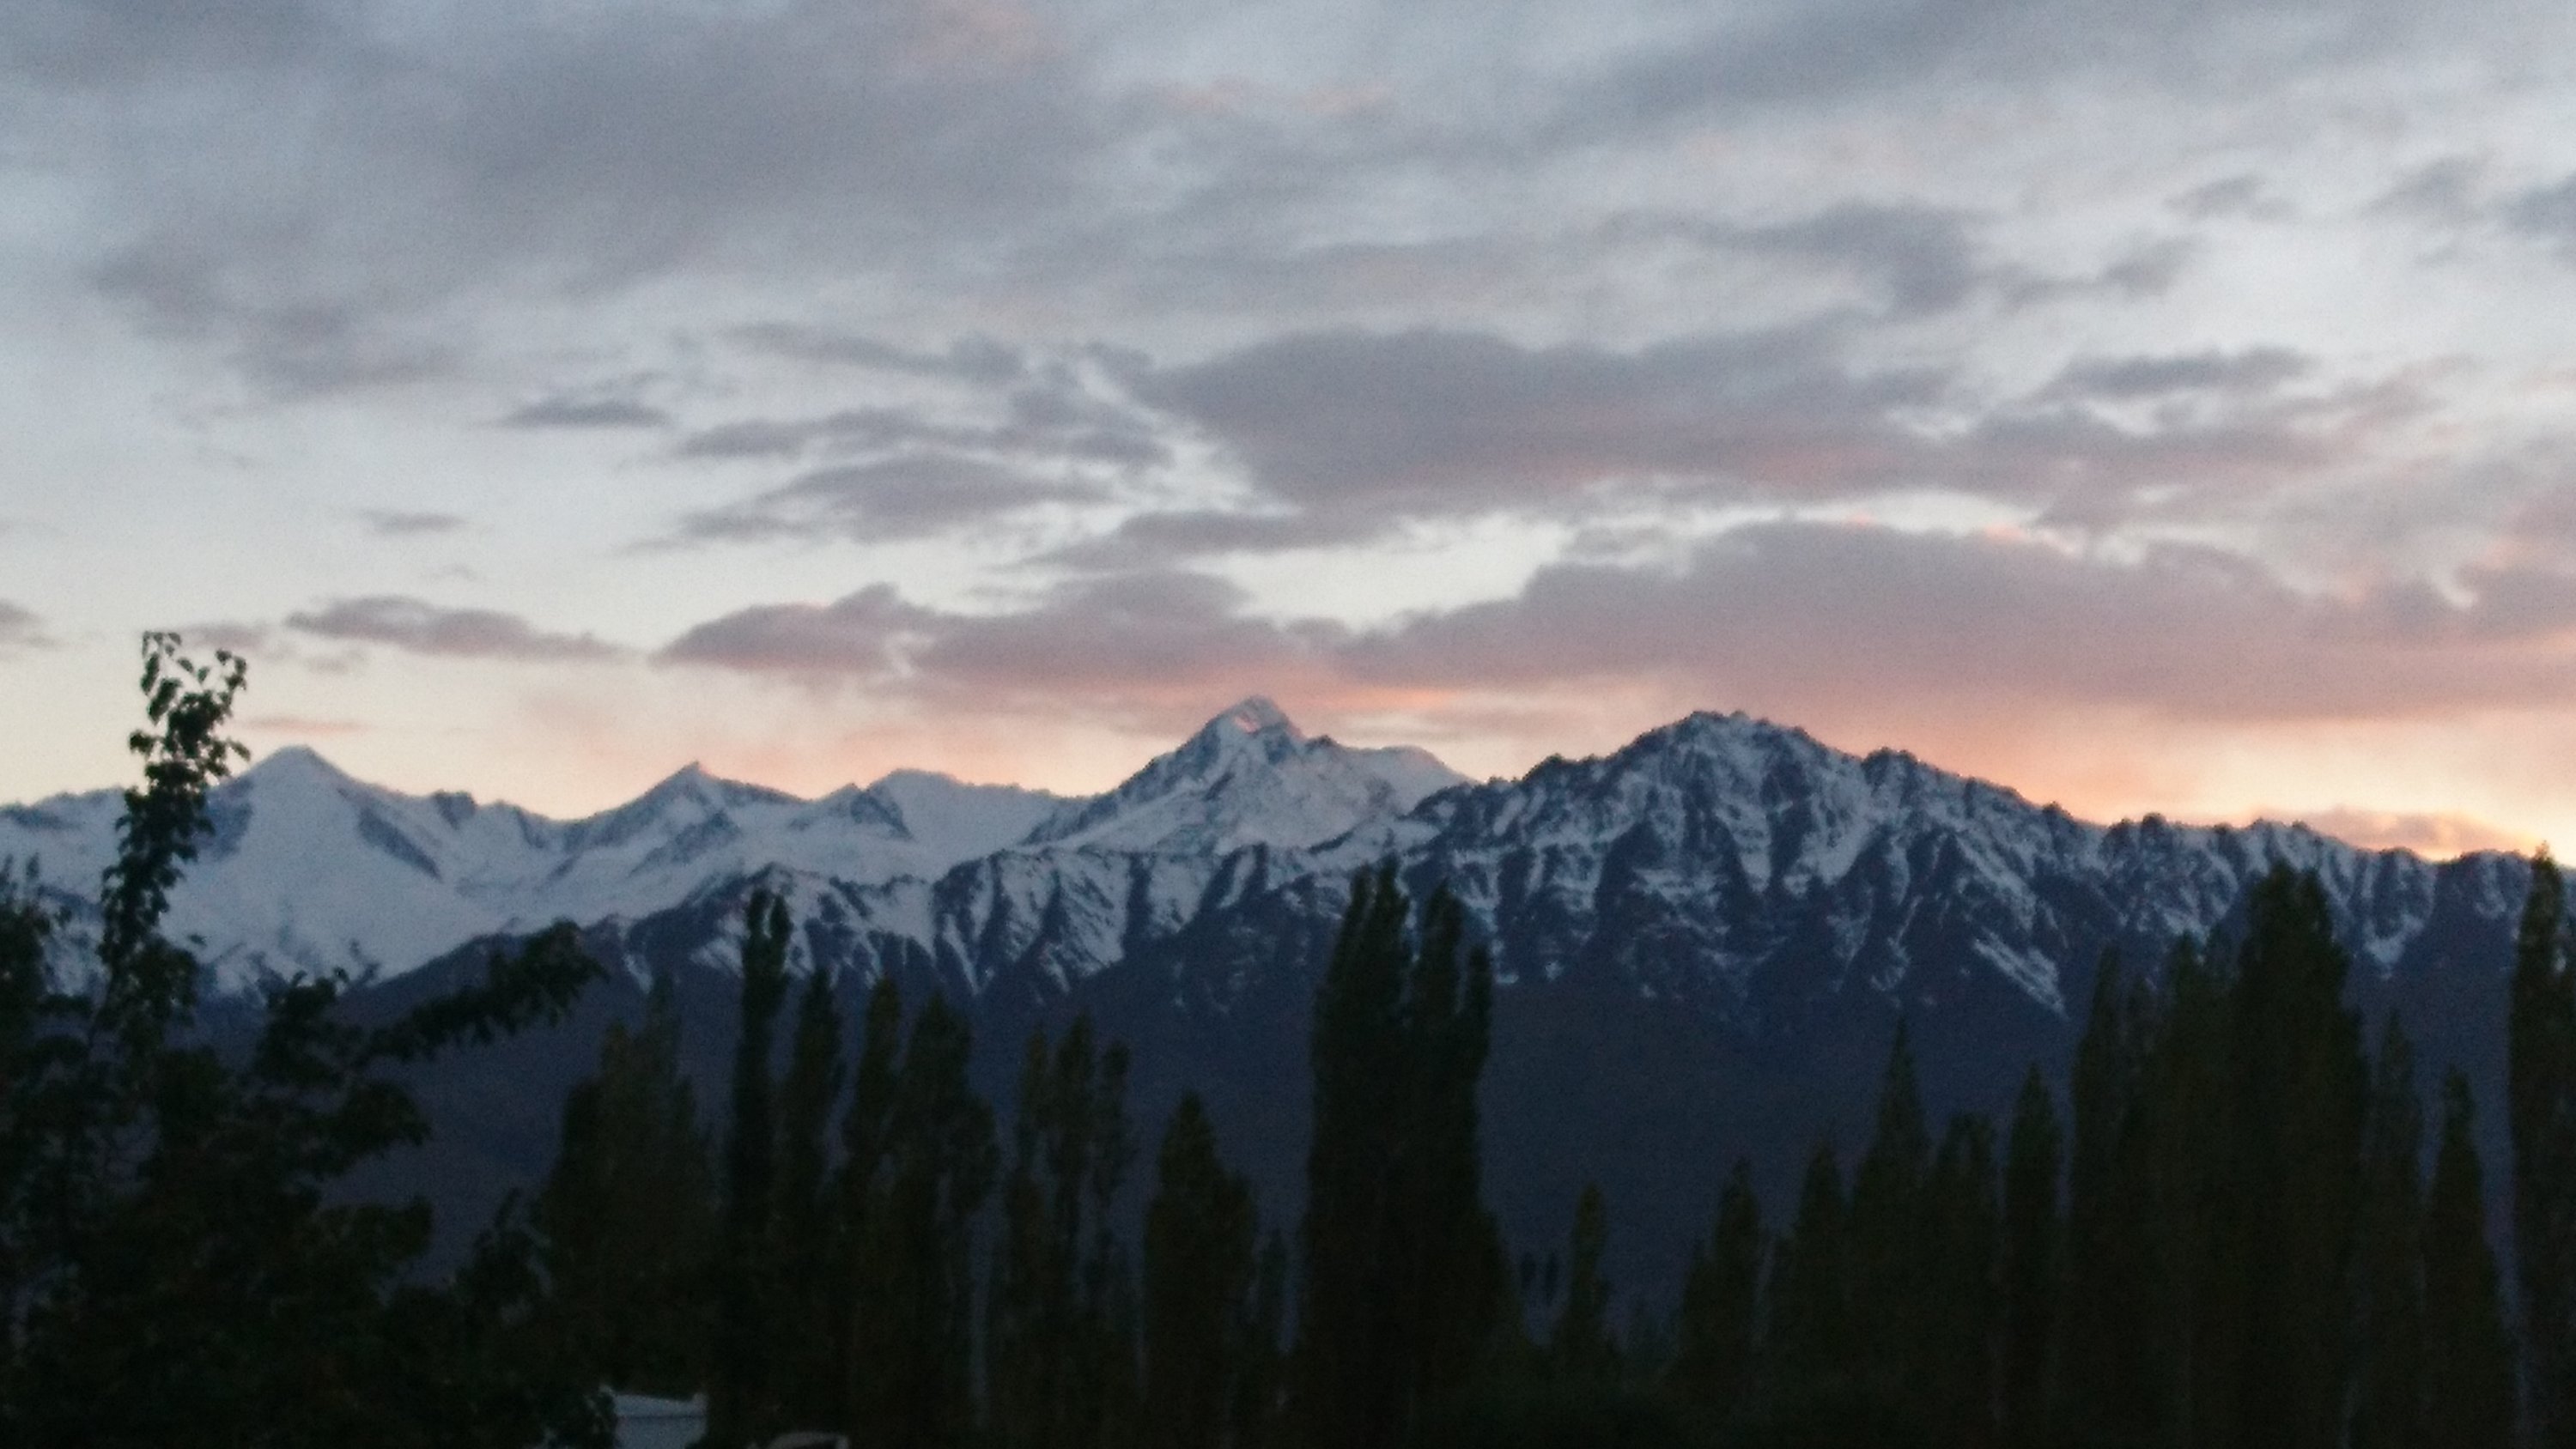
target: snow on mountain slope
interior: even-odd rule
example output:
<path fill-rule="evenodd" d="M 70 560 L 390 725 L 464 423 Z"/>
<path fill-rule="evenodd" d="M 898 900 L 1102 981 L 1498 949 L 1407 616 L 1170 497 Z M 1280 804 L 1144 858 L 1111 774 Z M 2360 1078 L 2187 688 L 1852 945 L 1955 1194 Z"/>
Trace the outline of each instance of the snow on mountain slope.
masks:
<path fill-rule="evenodd" d="M 1176 750 L 1157 758 L 1111 792 L 1088 801 L 1070 803 L 1029 833 L 1024 848 L 1069 847 L 1216 856 L 1254 845 L 1301 847 L 1319 844 L 1367 823 L 1399 817 L 1432 792 L 1464 781 L 1427 753 L 1410 749 L 1352 749 L 1327 738 L 1307 738 L 1269 699 L 1254 697 L 1215 717 Z"/>
<path fill-rule="evenodd" d="M 965 861 L 982 857 L 1022 841 L 1030 831 L 1068 803 L 1067 797 L 1021 787 L 964 783 L 944 774 L 909 769 L 892 772 L 868 787 L 867 793 L 893 806 L 914 839 L 934 855 L 949 861 Z"/>
<path fill-rule="evenodd" d="M 2153 817 L 2103 828 L 1888 750 L 1861 759 L 1744 715 L 1692 715 L 1598 759 L 1546 761 L 1521 779 L 1467 783 L 1420 751 L 1357 750 L 1304 735 L 1266 699 L 1231 708 L 1104 796 L 1071 800 L 906 771 L 811 802 L 685 769 L 617 810 L 566 823 L 458 795 L 406 796 L 354 782 L 306 751 L 283 751 L 216 793 L 214 835 L 175 900 L 173 927 L 201 935 L 227 986 L 290 969 L 404 970 L 483 932 L 528 930 L 553 919 L 681 922 L 655 939 L 695 941 L 687 954 L 719 967 L 733 958 L 725 910 L 757 874 L 788 890 L 819 959 L 867 970 L 918 960 L 971 994 L 1008 982 L 1044 996 L 1139 958 L 1186 939 L 1245 954 L 1208 969 L 1257 973 L 1260 943 L 1327 933 L 1352 871 L 1392 857 L 1418 889 L 1446 882 L 1473 914 L 1507 984 L 1600 973 L 1635 992 L 1755 1015 L 1853 987 L 1935 1002 L 1996 992 L 2063 1015 L 2106 944 L 2152 962 L 2177 937 L 2223 925 L 2255 879 L 2277 862 L 2318 872 L 2364 974 L 2383 981 L 2438 956 L 2461 923 L 2509 922 L 2527 874 L 2511 857 L 2472 857 L 2438 866 L 2399 851 L 2363 852 L 2294 825 L 2186 828 Z M 117 796 L 101 792 L 0 811 L 0 857 L 41 855 L 56 886 L 86 894 L 112 849 Z"/>
<path fill-rule="evenodd" d="M 342 969 L 361 975 L 406 970 L 482 934 L 533 929 L 555 919 L 634 918 L 667 908 L 716 883 L 774 868 L 807 877 L 875 884 L 900 876 L 934 876 L 993 839 L 1015 837 L 1054 797 L 908 784 L 900 789 L 931 828 L 932 843 L 916 838 L 895 798 L 850 787 L 810 802 L 687 767 L 623 806 L 569 823 L 451 792 L 414 798 L 352 779 L 306 748 L 281 749 L 211 795 L 212 829 L 172 898 L 171 932 L 197 940 L 221 990 L 241 989 L 275 974 Z M 38 859 L 50 891 L 70 903 L 87 899 L 112 857 L 121 796 L 105 790 L 0 811 L 0 859 Z M 962 819 L 940 817 L 942 799 L 958 804 Z"/>

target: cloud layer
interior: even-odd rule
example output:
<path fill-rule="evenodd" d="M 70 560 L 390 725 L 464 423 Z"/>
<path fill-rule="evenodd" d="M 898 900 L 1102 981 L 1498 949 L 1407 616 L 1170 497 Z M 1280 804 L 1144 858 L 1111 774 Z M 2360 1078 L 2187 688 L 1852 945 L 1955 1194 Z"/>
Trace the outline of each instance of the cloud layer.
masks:
<path fill-rule="evenodd" d="M 2134 749 L 2144 780 L 2189 749 L 2310 768 L 2298 731 L 2548 729 L 2576 700 L 2576 61 L 2576 17 L 2516 0 L 2127 7 L 2094 0 L 1801 0 L 1744 9 L 1634 3 L 1194 8 L 1150 0 L 380 5 L 33 0 L 0 11 L 0 102 L 11 128 L 0 295 L 13 438 L 0 657 L 14 670 L 124 667 L 106 644 L 157 618 L 232 618 L 307 690 L 269 718 L 379 725 L 399 711 L 374 655 L 432 659 L 497 756 L 577 714 L 539 666 L 579 664 L 597 689 L 695 689 L 827 736 L 845 708 L 1028 724 L 1029 777 L 1051 780 L 1046 730 L 1071 720 L 1138 744 L 1253 689 L 1503 756 L 1697 705 L 1742 705 L 1876 739 L 2037 737 L 2048 720 Z M 2245 799 L 2431 840 L 2512 793 L 2463 765 L 2405 786 L 2361 767 Z M 2576 820 L 2576 780 L 2523 820 Z M 114 738 L 107 703 L 58 726 Z M 359 727 L 340 737 L 397 752 L 400 732 Z"/>

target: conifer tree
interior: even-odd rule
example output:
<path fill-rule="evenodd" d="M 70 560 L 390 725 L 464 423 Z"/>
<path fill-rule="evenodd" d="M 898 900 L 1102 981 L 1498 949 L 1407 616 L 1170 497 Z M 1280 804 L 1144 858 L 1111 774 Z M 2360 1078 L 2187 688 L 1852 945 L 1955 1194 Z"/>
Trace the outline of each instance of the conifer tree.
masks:
<path fill-rule="evenodd" d="M 838 1218 L 829 1236 L 835 1257 L 820 1288 L 834 1296 L 824 1330 L 835 1371 L 833 1410 L 819 1423 L 845 1428 L 857 1423 L 863 1368 L 858 1361 L 861 1316 L 878 1321 L 878 1306 L 863 1300 L 875 1288 L 874 1267 L 865 1256 L 881 1247 L 893 1114 L 903 1060 L 904 1022 L 900 992 L 892 976 L 880 975 L 869 991 L 862 1012 L 858 1051 L 852 1067 L 849 1097 L 841 1117 L 841 1154 L 832 1189 Z"/>
<path fill-rule="evenodd" d="M 1250 1185 L 1223 1164 L 1203 1103 L 1195 1092 L 1182 1097 L 1167 1128 L 1157 1158 L 1157 1188 L 1146 1214 L 1143 1251 L 1141 1439 L 1148 1449 L 1215 1449 L 1243 1438 L 1248 1379 L 1257 1372 L 1263 1331 L 1255 1301 L 1258 1285 L 1257 1225 Z"/>
<path fill-rule="evenodd" d="M 1728 1177 L 1709 1239 L 1695 1249 L 1683 1292 L 1677 1327 L 1677 1350 L 1668 1381 L 1675 1394 L 1714 1422 L 1725 1423 L 1744 1411 L 1749 1396 L 1759 1329 L 1763 1231 L 1748 1160 L 1738 1159 Z"/>
<path fill-rule="evenodd" d="M 649 989 L 640 1026 L 611 1025 L 603 1041 L 597 1073 L 575 1087 L 565 1101 L 560 1154 L 535 1203 L 534 1220 L 561 1321 L 573 1338 L 573 1352 L 599 1382 L 628 1390 L 685 1397 L 703 1390 L 714 1325 L 705 1308 L 714 1270 L 717 1212 L 709 1143 L 698 1121 L 693 1087 L 678 1065 L 679 1019 L 672 977 L 658 971 Z"/>
<path fill-rule="evenodd" d="M 845 1256 L 839 1236 L 842 1221 L 832 1182 L 832 1125 L 842 1086 L 842 1022 L 831 974 L 818 963 L 809 972 L 798 1004 L 789 1057 L 778 1098 L 779 1148 L 773 1223 L 776 1277 L 773 1380 L 784 1423 L 806 1428 L 835 1420 L 841 1408 L 840 1337 L 835 1321 L 844 1299 L 836 1279 Z"/>
<path fill-rule="evenodd" d="M 2422 1182 L 2422 1116 L 2409 1041 L 2393 1012 L 2385 1022 L 2372 1073 L 2362 1174 L 2358 1240 L 2358 1383 L 2350 1449 L 2396 1449 L 2425 1441 L 2423 1254 L 2427 1245 Z"/>
<path fill-rule="evenodd" d="M 972 1037 L 964 1017 L 935 995 L 913 1022 L 883 1113 L 883 1135 L 854 1246 L 849 1431 L 855 1442 L 958 1449 L 975 1435 L 973 1226 L 992 1188 L 998 1164 L 991 1111 L 968 1082 Z M 858 1089 L 870 1088 L 869 1058 L 863 1052 Z M 863 1118 L 864 1101 L 853 1099 L 853 1118 Z M 872 1000 L 870 1028 L 879 1016 Z"/>
<path fill-rule="evenodd" d="M 1923 1337 L 1912 1347 L 1922 1380 L 1921 1411 L 1940 1441 L 1966 1449 L 1985 1449 L 1995 1438 L 1996 1355 L 2002 1307 L 1996 1276 L 2000 1248 L 2001 1218 L 1992 1125 L 1984 1117 L 1962 1113 L 1949 1123 L 1923 1190 L 1922 1264 L 1916 1271 L 1922 1299 L 1913 1316 Z"/>
<path fill-rule="evenodd" d="M 1999 1441 L 2010 1449 L 2036 1449 L 2052 1439 L 2051 1396 L 2054 1349 L 2058 1327 L 2063 1225 L 2058 1206 L 2064 1140 L 2052 1092 L 2035 1064 L 2028 1070 L 2018 1096 L 2007 1148 L 2002 1191 L 2003 1235 L 2000 1266 Z"/>
<path fill-rule="evenodd" d="M 1128 1057 L 1122 1045 L 1096 1051 L 1088 1016 L 1076 1019 L 1052 1053 L 1043 1031 L 1033 1034 L 1026 1051 L 1015 1124 L 1013 1161 L 1002 1189 L 1002 1219 L 991 1278 L 986 1340 L 991 1438 L 1009 1449 L 1053 1449 L 1098 1444 L 1125 1432 L 1132 1417 L 1135 1365 L 1129 1276 L 1109 1220 L 1128 1160 L 1123 1101 Z"/>
<path fill-rule="evenodd" d="M 784 900 L 766 889 L 756 889 L 746 902 L 739 1002 L 740 1026 L 733 1066 L 717 1303 L 717 1331 L 708 1401 L 708 1439 L 719 1446 L 761 1440 L 786 1427 L 777 1393 L 776 1131 L 772 1054 L 775 1019 L 786 994 L 790 924 Z"/>
<path fill-rule="evenodd" d="M 1862 1386 L 1871 1396 L 1887 1403 L 1920 1404 L 1928 1388 L 1923 1353 L 1928 1333 L 1925 1273 L 1932 1255 L 1926 1233 L 1925 1183 L 1933 1155 L 1906 1026 L 1898 1023 L 1881 1082 L 1875 1131 L 1853 1177 L 1848 1244 L 1852 1322 Z"/>
<path fill-rule="evenodd" d="M 1567 1381 L 1599 1385 L 1617 1380 L 1621 1351 L 1609 1321 L 1612 1287 L 1602 1271 L 1608 1233 L 1606 1201 L 1597 1184 L 1588 1183 L 1579 1195 L 1568 1242 L 1566 1292 L 1547 1344 L 1547 1363 L 1552 1374 Z"/>
<path fill-rule="evenodd" d="M 1460 1396 L 1490 1345 L 1506 1290 L 1497 1232 L 1482 1202 L 1476 1090 L 1487 1050 L 1493 977 L 1485 953 L 1465 950 L 1463 911 L 1442 891 L 1423 907 L 1418 944 L 1407 928 L 1411 908 L 1390 867 L 1360 874 L 1318 991 L 1311 1044 L 1314 1097 L 1295 1362 L 1297 1411 L 1307 1442 L 1336 1449 L 1375 1449 L 1401 1441 Z"/>
<path fill-rule="evenodd" d="M 1291 1289 L 1289 1248 L 1283 1234 L 1275 1228 L 1265 1237 L 1256 1265 L 1240 1371 L 1230 1417 L 1234 1445 L 1242 1449 L 1266 1449 L 1285 1441 L 1287 1372 L 1283 1339 Z"/>
<path fill-rule="evenodd" d="M 2502 1308 L 2498 1268 L 2487 1242 L 2482 1174 L 2474 1137 L 2475 1111 L 2466 1079 L 2454 1070 L 2445 1077 L 2442 1132 L 2427 1202 L 2424 1247 L 2423 1391 L 2426 1415 L 2418 1443 L 2454 1449 L 2505 1449 L 2514 1442 L 2514 1358 Z"/>
<path fill-rule="evenodd" d="M 2241 1101 L 2231 1061 L 2234 1010 L 2232 986 L 2212 956 L 2185 938 L 2170 955 L 2159 1011 L 2135 1010 L 2144 1076 L 2130 1177 L 2141 1206 L 2130 1217 L 2142 1248 L 2137 1259 L 2152 1286 L 2140 1299 L 2143 1411 L 2166 1439 L 2217 1445 L 2230 1442 L 2245 1381 L 2245 1176 Z"/>
<path fill-rule="evenodd" d="M 2233 1442 L 2251 1449 L 2333 1449 L 2342 1435 L 2346 1362 L 2340 1325 L 2350 1322 L 2349 1270 L 2355 1225 L 2366 1080 L 2355 1018 L 2341 997 L 2349 962 L 2335 940 L 2323 890 L 2314 875 L 2276 866 L 2249 894 L 2247 932 L 2235 975 L 2232 1066 L 2239 1117 L 2240 1256 L 2244 1297 L 2242 1394 Z"/>
<path fill-rule="evenodd" d="M 2521 1313 L 2525 1387 L 2532 1440 L 2541 1449 L 2576 1449 L 2576 979 L 2569 970 L 2564 885 L 2557 865 L 2544 851 L 2532 862 L 2532 880 L 2518 930 L 2509 1009 L 2509 1126 L 2513 1149 L 2513 1211 Z"/>
<path fill-rule="evenodd" d="M 2088 1424 L 2104 1440 L 2144 1439 L 2153 1423 L 2158 1376 L 2153 1353 L 2157 1278 L 2148 1223 L 2151 1180 L 2143 1085 L 2148 996 L 2127 981 L 2117 954 L 2106 951 L 2097 970 L 2086 1026 L 2078 1041 L 2071 1079 L 2072 1146 L 2069 1154 L 2063 1371 L 2064 1422 Z"/>
<path fill-rule="evenodd" d="M 1783 1405 L 1797 1406 L 1850 1395 L 1855 1370 L 1848 1259 L 1847 1209 L 1838 1161 L 1830 1143 L 1819 1143 L 1805 1171 L 1797 1211 L 1787 1235 L 1776 1245 L 1767 1300 L 1770 1306 L 1766 1355 L 1772 1399 Z"/>

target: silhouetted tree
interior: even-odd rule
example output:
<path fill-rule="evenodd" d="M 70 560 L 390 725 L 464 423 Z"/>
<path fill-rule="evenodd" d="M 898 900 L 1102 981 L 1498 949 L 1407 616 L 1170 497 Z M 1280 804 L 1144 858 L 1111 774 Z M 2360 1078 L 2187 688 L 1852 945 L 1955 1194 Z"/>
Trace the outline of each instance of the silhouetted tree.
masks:
<path fill-rule="evenodd" d="M 2542 1449 L 2576 1447 L 2576 979 L 2569 971 L 2564 885 L 2556 864 L 2544 851 L 2533 860 L 2531 885 L 2519 926 L 2510 991 L 2508 1114 L 2512 1144 L 2515 1242 L 2521 1301 L 2524 1377 L 2533 1441 Z"/>
<path fill-rule="evenodd" d="M 2036 1449 L 2053 1438 L 2050 1408 L 2055 1345 L 2058 1328 L 2063 1226 L 2059 1211 L 2063 1136 L 2052 1092 L 2035 1064 L 2028 1071 L 2018 1096 L 2007 1149 L 2002 1189 L 2001 1340 L 1999 1351 L 1999 1440 L 2010 1449 Z"/>
<path fill-rule="evenodd" d="M 1259 1323 L 1255 1301 L 1259 1276 L 1253 1196 L 1247 1181 L 1224 1166 L 1200 1097 L 1189 1092 L 1176 1107 L 1157 1156 L 1157 1191 L 1146 1213 L 1143 1256 L 1141 1441 L 1151 1449 L 1213 1449 L 1245 1439 L 1247 1379 L 1259 1372 L 1266 1329 L 1274 1355 L 1276 1326 Z"/>
<path fill-rule="evenodd" d="M 1042 1030 L 1027 1045 L 1014 1127 L 1015 1151 L 1002 1191 L 1001 1229 L 990 1284 L 987 1344 L 990 1425 L 994 1441 L 1011 1449 L 1058 1449 L 1101 1444 L 1127 1433 L 1133 1413 L 1135 1350 L 1131 1281 L 1109 1219 L 1129 1158 L 1124 1111 L 1127 1052 L 1119 1044 L 1097 1051 L 1088 1017 L 1077 1018 L 1053 1053 Z"/>
<path fill-rule="evenodd" d="M 0 1292 L 0 1443 L 117 1447 L 181 1443 L 523 1446 L 543 1439 L 603 1445 L 606 1408 L 551 1320 L 531 1238 L 507 1215 L 482 1234 L 462 1271 L 441 1284 L 413 1276 L 432 1226 L 427 1204 L 356 1202 L 345 1189 L 351 1170 L 427 1137 L 427 1122 L 401 1074 L 454 1047 L 557 1018 L 598 971 L 568 925 L 541 932 L 514 957 L 494 956 L 482 979 L 432 997 L 386 1024 L 361 1024 L 340 1010 L 346 976 L 298 977 L 269 988 L 257 1036 L 242 1055 L 218 1050 L 195 1020 L 199 962 L 161 932 L 169 896 L 208 825 L 207 794 L 245 753 L 222 732 L 248 671 L 227 653 L 207 667 L 185 658 L 176 635 L 144 636 L 145 726 L 130 737 L 145 783 L 126 794 L 116 857 L 103 879 L 93 971 L 56 981 L 46 956 L 53 923 L 12 875 L 0 892 Z"/>
<path fill-rule="evenodd" d="M 1786 1236 L 1775 1247 L 1768 1299 L 1770 1310 L 1766 1358 L 1772 1398 L 1778 1404 L 1793 1406 L 1850 1395 L 1854 1378 L 1852 1304 L 1849 1284 L 1847 1210 L 1838 1162 L 1829 1143 L 1818 1145 L 1806 1168 L 1796 1215 Z"/>
<path fill-rule="evenodd" d="M 672 979 L 664 972 L 654 977 L 639 1027 L 612 1024 L 602 1043 L 598 1070 L 567 1095 L 558 1158 L 536 1201 L 533 1220 L 543 1243 L 543 1261 L 576 1353 L 598 1382 L 641 1392 L 686 1396 L 703 1390 L 714 1325 L 705 1308 L 713 1277 L 717 1215 L 709 1142 L 697 1118 L 694 1092 L 678 1063 L 680 1024 Z"/>
<path fill-rule="evenodd" d="M 966 1022 L 942 997 L 934 996 L 914 1021 L 883 1112 L 882 1147 L 853 1155 L 853 1167 L 871 1161 L 874 1171 L 852 1188 L 861 1203 L 853 1255 L 850 1435 L 858 1442 L 954 1449 L 974 1436 L 974 1221 L 992 1190 L 997 1164 L 991 1109 L 970 1088 L 971 1035 Z M 872 1086 L 865 1052 L 857 1082 L 862 1094 Z M 853 1100 L 853 1116 L 864 1116 L 864 1101 Z"/>
<path fill-rule="evenodd" d="M 2314 875 L 2277 867 L 2250 892 L 2246 935 L 2234 975 L 2233 1070 L 2238 1121 L 2240 1267 L 2245 1301 L 2242 1336 L 2232 1349 L 2246 1357 L 2235 1443 L 2250 1449 L 2331 1449 L 2341 1440 L 2345 1401 L 2346 1337 L 2332 1327 L 2351 1322 L 2350 1277 L 2366 1084 L 2356 1017 L 2342 1000 L 2348 960 L 2335 939 L 2324 893 Z"/>
<path fill-rule="evenodd" d="M 1296 1356 L 1296 1399 L 1308 1442 L 1337 1449 L 1376 1449 L 1399 1442 L 1461 1395 L 1492 1339 L 1505 1288 L 1499 1239 L 1482 1202 L 1476 1092 L 1488 1045 L 1492 970 L 1483 950 L 1465 950 L 1463 913 L 1453 898 L 1438 892 L 1423 907 L 1418 943 L 1407 930 L 1410 904 L 1390 868 L 1360 874 L 1317 995 L 1311 1049 L 1314 1097 Z"/>
<path fill-rule="evenodd" d="M 2418 1443 L 2454 1449 L 2503 1449 L 2514 1442 L 2514 1356 L 2504 1317 L 2497 1264 L 2487 1242 L 2482 1173 L 2474 1137 L 2475 1112 L 2467 1082 L 2456 1070 L 2445 1076 L 2442 1131 L 2425 1213 L 2422 1386 L 2427 1415 Z"/>
<path fill-rule="evenodd" d="M 740 1027 L 732 1074 L 731 1123 L 727 1143 L 717 1305 L 718 1330 L 708 1400 L 708 1440 L 719 1446 L 764 1439 L 786 1426 L 777 1396 L 777 1239 L 774 1225 L 777 1147 L 772 1056 L 775 1017 L 785 998 L 790 927 L 784 900 L 762 888 L 747 900 L 741 964 Z"/>
<path fill-rule="evenodd" d="M 1547 1344 L 1547 1362 L 1553 1375 L 1576 1383 L 1607 1384 L 1618 1378 L 1621 1354 L 1609 1320 L 1612 1286 L 1603 1274 L 1608 1232 L 1606 1201 L 1597 1184 L 1587 1184 L 1578 1198 L 1568 1242 L 1566 1292 Z"/>
<path fill-rule="evenodd" d="M 1677 1326 L 1677 1349 L 1668 1379 L 1675 1394 L 1717 1423 L 1729 1422 L 1746 1408 L 1752 1381 L 1760 1322 L 1760 1287 L 1764 1243 L 1759 1204 L 1752 1187 L 1750 1162 L 1739 1159 L 1730 1172 L 1709 1238 L 1695 1249 L 1683 1292 Z"/>
<path fill-rule="evenodd" d="M 2353 1449 L 2390 1449 L 2426 1442 L 2422 1275 L 2426 1242 L 2422 1182 L 2422 1117 L 2410 1043 L 2393 1013 L 2385 1023 L 2372 1072 L 2363 1163 L 2358 1241 L 2358 1385 L 2349 1443 Z"/>
<path fill-rule="evenodd" d="M 817 961 L 799 997 L 788 1063 L 778 1091 L 778 1161 L 773 1213 L 775 1291 L 770 1343 L 775 1362 L 771 1376 L 783 1423 L 805 1428 L 836 1421 L 842 1407 L 841 1332 L 835 1320 L 846 1298 L 837 1279 L 847 1254 L 840 1239 L 842 1220 L 833 1181 L 832 1128 L 843 1085 L 842 1040 L 844 1029 L 832 977 Z"/>
<path fill-rule="evenodd" d="M 1881 1081 L 1875 1130 L 1855 1172 L 1852 1187 L 1848 1243 L 1850 1314 L 1861 1386 L 1874 1400 L 1920 1407 L 1928 1390 L 1924 1353 L 1929 1298 L 1925 1276 L 1931 1257 L 1924 1190 L 1931 1159 L 1931 1145 L 1907 1029 L 1899 1022 Z"/>

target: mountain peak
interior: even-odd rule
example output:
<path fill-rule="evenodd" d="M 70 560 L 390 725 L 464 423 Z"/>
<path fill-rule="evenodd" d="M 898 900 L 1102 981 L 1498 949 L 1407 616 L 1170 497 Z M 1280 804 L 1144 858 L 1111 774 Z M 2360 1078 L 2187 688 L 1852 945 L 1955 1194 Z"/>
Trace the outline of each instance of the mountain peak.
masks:
<path fill-rule="evenodd" d="M 1293 742 L 1303 742 L 1306 737 L 1275 702 L 1263 695 L 1253 695 L 1242 700 L 1213 718 L 1199 731 L 1202 735 L 1229 729 L 1240 734 L 1253 735 L 1274 732 L 1283 734 Z"/>
<path fill-rule="evenodd" d="M 252 780 L 317 781 L 334 786 L 355 783 L 351 777 L 309 746 L 294 743 L 272 751 L 235 775 L 235 779 Z"/>

